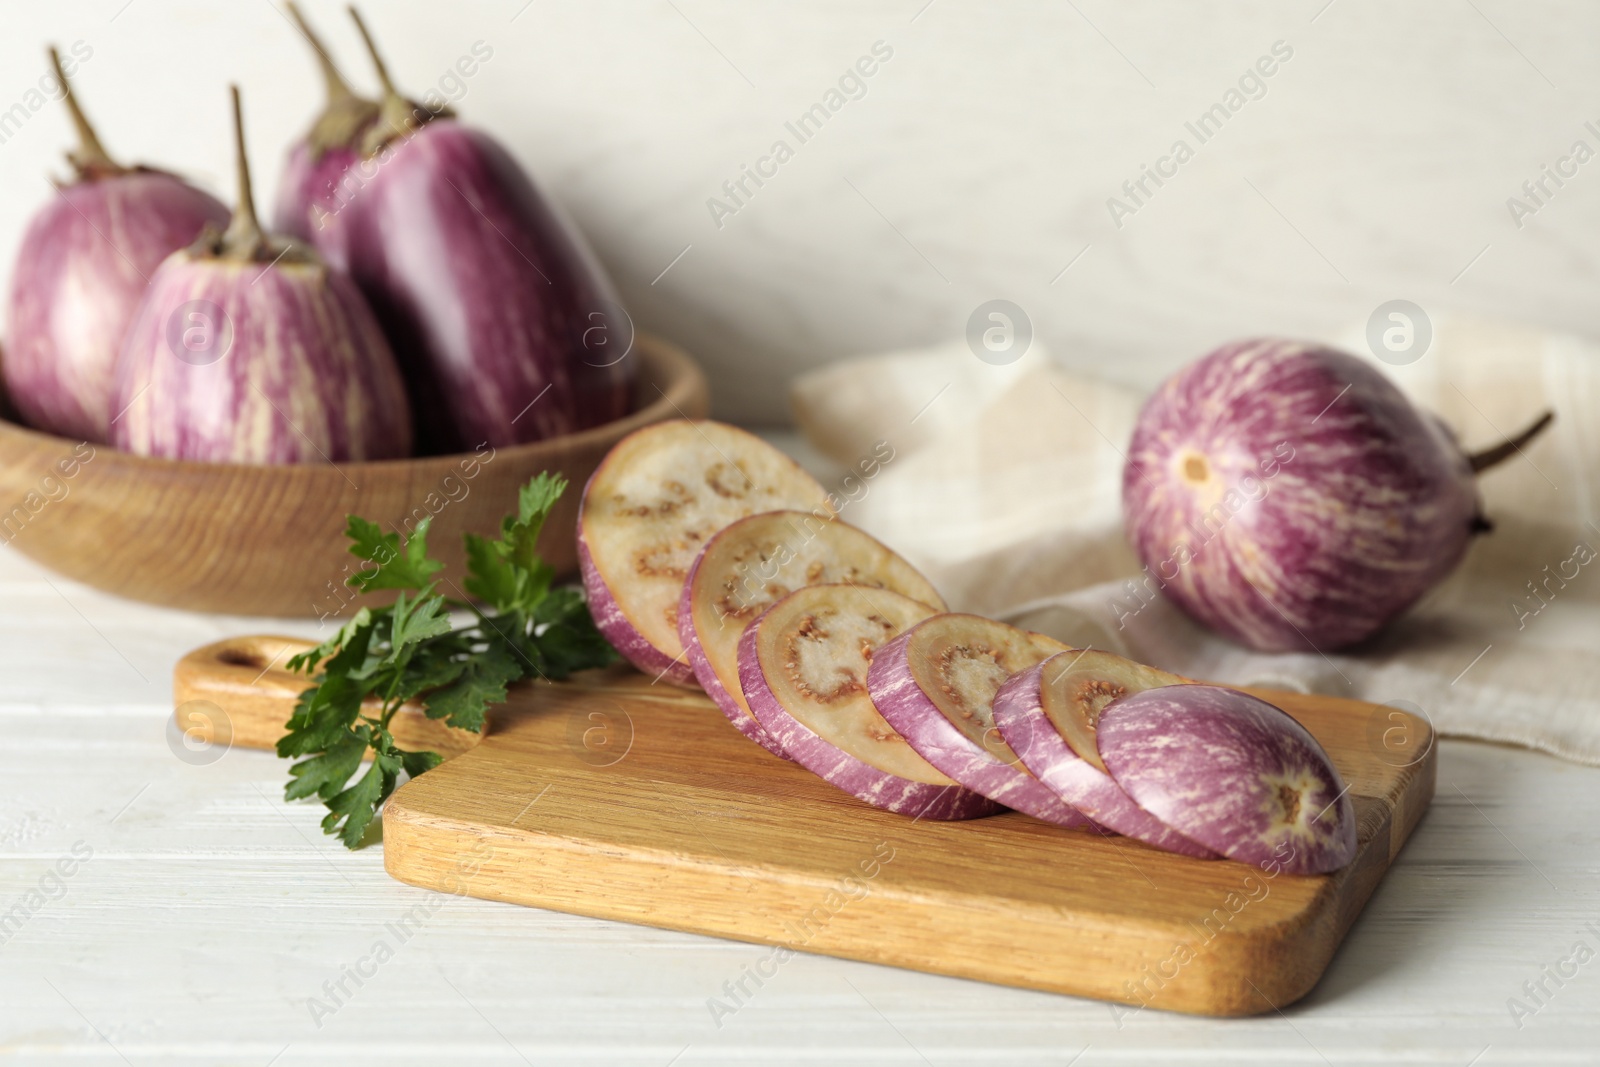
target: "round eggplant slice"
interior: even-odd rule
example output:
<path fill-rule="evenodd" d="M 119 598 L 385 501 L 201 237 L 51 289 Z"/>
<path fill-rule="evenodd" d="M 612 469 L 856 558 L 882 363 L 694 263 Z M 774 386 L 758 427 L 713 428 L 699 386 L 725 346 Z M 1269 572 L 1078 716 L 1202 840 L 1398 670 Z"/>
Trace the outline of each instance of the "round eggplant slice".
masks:
<path fill-rule="evenodd" d="M 783 453 L 747 432 L 710 420 L 673 420 L 636 430 L 615 445 L 591 477 L 584 491 L 577 526 L 578 556 L 589 605 L 599 630 L 624 657 L 643 671 L 679 685 L 696 685 L 678 634 L 677 614 L 684 578 L 704 543 L 721 528 L 743 516 L 789 507 L 830 519 L 833 514 L 823 487 Z"/>
<path fill-rule="evenodd" d="M 998 813 L 1002 806 L 959 785 L 923 760 L 879 715 L 866 689 L 868 669 L 875 652 L 900 632 L 934 613 L 931 607 L 894 592 L 861 586 L 821 585 L 803 588 L 783 598 L 743 631 L 738 658 L 743 695 L 756 718 L 791 758 L 837 787 L 874 806 L 902 814 L 937 820 L 969 819 Z"/>
<path fill-rule="evenodd" d="M 799 587 L 822 584 L 846 584 L 888 589 L 941 611 L 945 604 L 931 584 L 906 561 L 865 533 L 842 522 L 799 511 L 774 511 L 737 520 L 713 536 L 697 557 L 683 585 L 678 614 L 679 636 L 697 680 L 738 730 L 776 754 L 785 754 L 750 712 L 741 691 L 737 646 L 745 628 L 777 601 Z"/>
<path fill-rule="evenodd" d="M 1087 649 L 1057 658 L 1045 667 L 1042 677 L 1041 701 L 1047 716 L 1076 755 L 1105 774 L 1095 739 L 1097 723 L 1104 708 L 1112 702 L 1131 694 L 1154 688 L 1183 684 L 1190 680 L 1107 652 Z"/>
<path fill-rule="evenodd" d="M 1347 789 L 1322 747 L 1298 722 L 1277 707 L 1241 691 L 1191 683 L 1148 690 L 1117 700 L 1105 709 L 1097 730 L 1098 749 L 1113 778 L 1134 801 L 1186 836 L 1234 860 L 1301 874 L 1326 873 L 1348 864 L 1356 852 L 1355 815 Z"/>
<path fill-rule="evenodd" d="M 1037 664 L 1066 648 L 1051 638 L 973 615 L 953 613 L 928 618 L 882 647 L 873 657 L 866 681 L 871 700 L 886 721 L 922 758 L 960 784 L 997 802 L 1043 820 L 1068 827 L 1089 828 L 1090 821 L 1033 777 L 995 729 L 992 714 L 993 696 L 1007 677 Z"/>
<path fill-rule="evenodd" d="M 1177 678 L 1107 653 L 1088 650 L 1063 652 L 1008 679 L 994 696 L 993 715 L 996 729 L 1030 771 L 1056 795 L 1101 826 L 1166 851 L 1206 859 L 1217 859 L 1216 853 L 1179 833 L 1133 801 L 1105 771 L 1079 756 L 1067 742 L 1062 724 L 1083 726 L 1091 732 L 1107 692 L 1131 691 L 1152 678 Z"/>

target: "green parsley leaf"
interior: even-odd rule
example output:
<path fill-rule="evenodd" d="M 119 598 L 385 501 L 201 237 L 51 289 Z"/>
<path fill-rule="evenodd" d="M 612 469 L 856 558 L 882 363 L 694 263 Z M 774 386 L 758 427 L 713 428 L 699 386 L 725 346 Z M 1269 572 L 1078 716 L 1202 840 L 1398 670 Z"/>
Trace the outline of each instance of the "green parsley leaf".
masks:
<path fill-rule="evenodd" d="M 375 746 L 373 761 L 367 772 L 352 786 L 325 800 L 329 813 L 322 822 L 323 831 L 331 834 L 337 832 L 345 845 L 352 849 L 359 846 L 380 805 L 392 793 L 402 766 L 401 753 L 395 749 L 385 730 L 376 738 L 369 738 Z"/>
<path fill-rule="evenodd" d="M 419 702 L 428 716 L 465 730 L 480 731 L 489 708 L 506 700 L 509 685 L 530 675 L 554 679 L 615 661 L 616 654 L 596 630 L 580 589 L 553 587 L 554 571 L 537 556 L 536 541 L 567 484 L 561 477 L 541 474 L 520 489 L 516 513 L 504 518 L 499 539 L 466 535 L 466 591 L 488 608 L 448 599 L 436 590 L 435 578 L 443 566 L 426 554 L 430 519 L 423 519 L 406 541 L 355 515 L 347 520 L 352 553 L 369 564 L 350 583 L 362 591 L 397 590 L 392 606 L 362 609 L 330 639 L 290 659 L 290 669 L 313 676 L 314 684 L 302 694 L 278 747 L 280 757 L 303 757 L 291 766 L 286 799 L 318 797 L 329 810 L 322 827 L 352 848 L 359 847 L 402 772 L 415 778 L 441 762 L 437 752 L 400 750 L 389 728 L 392 718 L 409 701 Z M 475 618 L 458 626 L 450 612 L 471 613 Z"/>
<path fill-rule="evenodd" d="M 430 718 L 444 718 L 450 726 L 474 732 L 481 730 L 487 710 L 492 705 L 504 702 L 507 696 L 506 685 L 524 676 L 525 666 L 503 643 L 491 642 L 485 651 L 471 660 L 460 677 L 448 686 L 434 690 L 428 698 L 426 713 Z"/>
<path fill-rule="evenodd" d="M 292 656 L 287 662 L 287 670 L 312 672 L 321 661 L 341 651 L 349 651 L 355 659 L 364 658 L 373 622 L 373 611 L 364 607 L 343 627 L 326 641 L 312 649 Z"/>
<path fill-rule="evenodd" d="M 289 730 L 277 743 L 277 751 L 280 757 L 304 755 L 325 751 L 339 742 L 355 722 L 367 693 L 364 687 L 344 675 L 331 675 L 320 685 L 303 693 L 288 724 Z"/>
<path fill-rule="evenodd" d="M 368 747 L 368 739 L 359 733 L 345 730 L 337 734 L 322 753 L 294 764 L 290 769 L 291 781 L 286 790 L 286 799 L 299 799 L 315 795 L 327 799 L 339 793 L 358 768 Z"/>
<path fill-rule="evenodd" d="M 444 609 L 444 597 L 427 595 L 431 590 L 431 584 L 408 605 L 404 592 L 400 593 L 393 606 L 389 641 L 392 655 L 400 653 L 412 645 L 430 638 L 449 633 L 453 627 Z"/>
<path fill-rule="evenodd" d="M 514 517 L 508 516 L 502 523 L 502 540 L 508 548 L 508 555 L 516 565 L 529 569 L 542 564 L 537 554 L 536 544 L 544 523 L 567 487 L 566 479 L 543 472 L 519 489 L 518 514 Z"/>
<path fill-rule="evenodd" d="M 346 534 L 352 542 L 350 553 L 369 563 L 350 579 L 348 584 L 363 592 L 387 589 L 423 589 L 444 566 L 427 556 L 427 538 L 432 516 L 427 516 L 420 520 L 402 549 L 399 533 L 384 534 L 378 525 L 365 519 L 348 515 Z"/>
<path fill-rule="evenodd" d="M 414 648 L 404 671 L 400 673 L 393 697 L 400 702 L 408 701 L 425 692 L 449 685 L 463 674 L 471 665 L 471 643 L 437 638 Z"/>
<path fill-rule="evenodd" d="M 417 751 L 400 751 L 399 755 L 404 769 L 408 777 L 416 777 L 439 765 L 444 760 L 438 753 L 424 750 Z"/>
<path fill-rule="evenodd" d="M 545 658 L 544 676 L 552 680 L 564 680 L 573 672 L 606 665 L 621 658 L 595 627 L 581 589 L 571 587 L 552 590 L 537 605 L 532 617 L 532 625 L 538 645 Z"/>
<path fill-rule="evenodd" d="M 527 569 L 516 566 L 506 555 L 504 542 L 481 537 L 469 533 L 464 536 L 468 570 L 464 585 L 467 592 L 492 606 L 500 613 L 516 610 L 530 595 Z"/>

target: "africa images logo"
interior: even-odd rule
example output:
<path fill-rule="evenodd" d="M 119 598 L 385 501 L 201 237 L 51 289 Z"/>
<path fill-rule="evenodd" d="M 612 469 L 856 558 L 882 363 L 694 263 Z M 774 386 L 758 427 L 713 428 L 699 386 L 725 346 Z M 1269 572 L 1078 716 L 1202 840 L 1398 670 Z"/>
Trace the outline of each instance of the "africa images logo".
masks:
<path fill-rule="evenodd" d="M 1106 205 L 1111 221 L 1120 230 L 1126 219 L 1145 207 L 1166 181 L 1176 177 L 1181 167 L 1194 158 L 1199 147 L 1213 139 L 1228 121 L 1251 101 L 1261 99 L 1268 94 L 1268 82 L 1294 55 L 1293 47 L 1282 39 L 1271 44 L 1270 53 L 1262 55 L 1240 75 L 1235 86 L 1229 87 L 1217 102 L 1204 110 L 1193 120 L 1184 123 L 1185 131 L 1195 139 L 1193 146 L 1185 136 L 1175 139 L 1167 153 L 1156 158 L 1154 165 L 1142 164 L 1139 175 L 1124 182 L 1121 189 L 1123 196 L 1107 198 Z"/>
<path fill-rule="evenodd" d="M 795 157 L 797 148 L 813 139 L 830 119 L 851 101 L 863 99 L 868 93 L 868 82 L 894 55 L 893 47 L 881 39 L 874 42 L 868 55 L 862 55 L 839 76 L 835 85 L 828 88 L 821 97 L 794 120 L 785 123 L 784 128 L 790 136 L 775 139 L 767 152 L 756 159 L 753 164 L 741 164 L 738 174 L 722 183 L 722 197 L 707 197 L 706 206 L 717 229 L 723 228 L 726 219 L 739 213 L 766 182 L 778 176 L 780 167 Z"/>

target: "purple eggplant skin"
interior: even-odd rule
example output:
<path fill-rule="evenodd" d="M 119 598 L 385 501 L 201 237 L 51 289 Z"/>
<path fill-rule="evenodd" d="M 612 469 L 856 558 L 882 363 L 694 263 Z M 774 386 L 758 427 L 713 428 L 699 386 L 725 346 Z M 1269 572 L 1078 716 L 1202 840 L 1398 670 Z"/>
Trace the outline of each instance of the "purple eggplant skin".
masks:
<path fill-rule="evenodd" d="M 1106 829 L 1137 839 L 1157 849 L 1201 859 L 1218 859 L 1214 852 L 1186 838 L 1137 805 L 1113 780 L 1092 764 L 1078 756 L 1053 724 L 1042 706 L 1042 688 L 1048 660 L 1010 676 L 997 690 L 992 706 L 995 725 L 1002 737 L 1036 778 L 1065 802 Z M 1077 655 L 1067 651 L 1055 659 Z"/>
<path fill-rule="evenodd" d="M 399 458 L 409 454 L 411 418 L 402 378 L 378 323 L 353 283 L 304 245 L 263 234 L 256 221 L 244 149 L 238 92 L 233 92 L 240 187 L 240 203 L 225 234 L 208 229 L 194 245 L 171 255 L 158 269 L 125 342 L 117 364 L 115 444 L 128 452 L 176 459 L 247 464 L 321 463 Z"/>
<path fill-rule="evenodd" d="M 309 244 L 317 244 L 317 235 L 340 206 L 350 170 L 362 161 L 356 146 L 378 117 L 379 104 L 354 92 L 295 3 L 284 4 L 297 30 L 313 51 L 325 87 L 325 104 L 305 134 L 291 146 L 280 178 L 273 216 L 273 231 Z M 329 247 L 321 247 L 324 257 L 343 262 L 344 257 Z M 325 240 L 332 242 L 337 236 L 330 231 Z"/>
<path fill-rule="evenodd" d="M 579 431 L 623 417 L 629 409 L 636 362 L 628 357 L 632 329 L 609 281 L 584 242 L 543 197 L 511 155 L 490 136 L 459 124 L 447 110 L 433 111 L 398 96 L 374 48 L 373 57 L 384 92 L 379 121 L 361 138 L 362 162 L 348 174 L 337 209 L 311 236 L 334 264 L 348 269 L 379 317 L 404 370 L 416 408 L 419 444 L 427 452 L 451 452 L 488 445 L 507 446 Z"/>
<path fill-rule="evenodd" d="M 1357 848 L 1356 818 L 1349 791 L 1319 743 L 1294 719 L 1277 707 L 1240 691 L 1209 685 L 1185 684 L 1146 690 L 1111 702 L 1102 713 L 1096 735 L 1099 753 L 1113 779 L 1139 806 L 1182 835 L 1229 858 L 1297 874 L 1323 873 L 1341 868 L 1353 859 Z"/>
<path fill-rule="evenodd" d="M 273 216 L 274 232 L 316 246 L 326 260 L 346 261 L 347 257 L 342 249 L 334 246 L 341 232 L 327 223 L 339 210 L 341 192 L 349 172 L 361 162 L 360 154 L 353 149 L 337 146 L 318 152 L 306 141 L 299 141 L 290 148 L 280 180 Z"/>
<path fill-rule="evenodd" d="M 867 687 L 873 706 L 915 752 L 935 768 L 968 789 L 995 802 L 1046 822 L 1071 828 L 1095 829 L 1093 823 L 1016 762 L 1007 762 L 986 745 L 975 742 L 956 726 L 919 684 L 912 671 L 907 653 L 912 633 L 906 630 L 874 652 L 868 672 Z"/>
<path fill-rule="evenodd" d="M 433 120 L 390 150 L 367 185 L 356 191 L 316 242 L 337 260 L 340 255 L 383 322 L 417 399 L 420 435 L 432 451 L 461 451 L 485 442 L 500 447 L 566 434 L 621 418 L 627 412 L 632 360 L 608 363 L 585 344 L 587 331 L 616 329 L 604 318 L 616 302 L 607 280 L 588 268 L 586 256 L 510 155 L 490 137 L 451 120 Z"/>
<path fill-rule="evenodd" d="M 986 817 L 1004 811 L 1005 807 L 956 783 L 942 785 L 904 778 L 868 764 L 816 734 L 787 711 L 770 686 L 758 649 L 762 619 L 757 620 L 746 628 L 739 642 L 738 663 L 742 690 L 753 713 L 790 758 L 838 788 L 875 807 L 929 821 L 956 821 Z"/>
<path fill-rule="evenodd" d="M 97 443 L 107 442 L 116 408 L 112 404 L 114 362 L 148 281 L 166 256 L 192 242 L 206 225 L 225 226 L 229 212 L 219 200 L 173 175 L 149 168 L 120 166 L 107 155 L 78 107 L 53 49 L 52 58 L 82 145 L 67 156 L 77 174 L 30 221 L 18 251 L 5 307 L 9 330 L 6 356 L 0 363 L 5 389 L 21 418 L 35 429 Z"/>
<path fill-rule="evenodd" d="M 1441 422 L 1418 409 L 1375 367 L 1347 353 L 1310 343 L 1260 338 L 1225 345 L 1169 378 L 1144 405 L 1129 447 L 1123 480 L 1124 518 L 1130 543 L 1145 565 L 1145 585 L 1158 589 L 1194 619 L 1241 644 L 1261 651 L 1334 650 L 1364 640 L 1402 613 L 1458 566 L 1475 534 L 1485 531 L 1474 474 L 1494 460 L 1465 455 Z M 1547 424 L 1547 417 L 1518 441 L 1523 443 Z"/>
<path fill-rule="evenodd" d="M 261 465 L 381 460 L 408 456 L 411 445 L 410 411 L 402 379 L 380 326 L 351 281 L 321 262 L 229 263 L 186 249 L 171 256 L 155 274 L 117 366 L 116 402 L 127 409 L 114 426 L 115 447 L 139 454 L 177 459 Z"/>

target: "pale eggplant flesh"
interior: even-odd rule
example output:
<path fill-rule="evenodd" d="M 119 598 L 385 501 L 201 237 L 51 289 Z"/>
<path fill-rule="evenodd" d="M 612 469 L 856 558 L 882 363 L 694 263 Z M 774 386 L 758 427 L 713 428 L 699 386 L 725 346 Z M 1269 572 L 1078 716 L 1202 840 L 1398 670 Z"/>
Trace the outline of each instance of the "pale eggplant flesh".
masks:
<path fill-rule="evenodd" d="M 744 628 L 780 598 L 805 585 L 846 584 L 888 589 L 942 611 L 945 604 L 935 588 L 905 560 L 867 534 L 831 516 L 786 510 L 757 514 L 736 521 L 714 534 L 697 556 L 684 582 L 677 618 L 680 638 L 697 681 L 739 731 L 776 754 L 785 755 L 779 745 L 752 715 L 741 693 L 738 668 L 738 644 Z"/>
<path fill-rule="evenodd" d="M 1045 821 L 1072 828 L 1092 828 L 1090 820 L 1040 782 L 1020 761 L 993 725 L 994 695 L 1008 677 L 1035 665 L 1066 648 L 1060 642 L 992 620 L 966 614 L 950 613 L 932 616 L 888 643 L 874 654 L 868 676 L 868 689 L 874 704 L 887 722 L 928 762 L 959 783 L 999 803 Z"/>
<path fill-rule="evenodd" d="M 755 513 L 797 508 L 825 521 L 834 515 L 825 489 L 788 456 L 748 432 L 711 420 L 672 420 L 634 431 L 615 445 L 598 466 L 584 489 L 577 525 L 579 564 L 590 609 L 601 634 L 629 661 L 653 678 L 690 688 L 698 684 L 680 636 L 678 617 L 684 581 L 703 545 L 728 524 Z"/>
<path fill-rule="evenodd" d="M 859 586 L 820 585 L 803 588 L 777 602 L 743 632 L 738 649 L 742 690 L 751 711 L 791 758 L 840 789 L 875 807 L 920 819 L 957 821 L 999 813 L 1004 806 L 965 788 L 926 762 L 879 714 L 867 690 L 867 674 L 876 651 L 902 631 L 934 613 L 931 607 L 890 591 Z"/>

